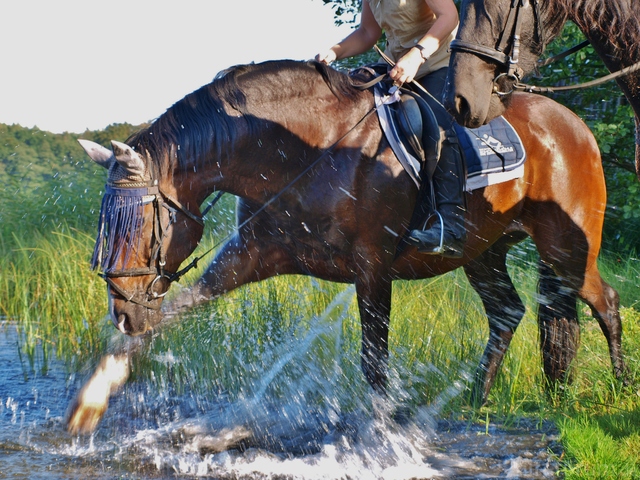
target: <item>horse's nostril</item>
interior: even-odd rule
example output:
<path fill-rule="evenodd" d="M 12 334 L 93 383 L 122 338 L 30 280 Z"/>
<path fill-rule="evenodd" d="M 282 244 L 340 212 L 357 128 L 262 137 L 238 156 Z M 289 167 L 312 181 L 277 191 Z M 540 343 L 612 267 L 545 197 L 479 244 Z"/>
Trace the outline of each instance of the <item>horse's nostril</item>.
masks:
<path fill-rule="evenodd" d="M 127 334 L 130 329 L 130 325 L 126 314 L 120 314 L 117 320 L 116 327 L 121 333 L 126 334 Z"/>
<path fill-rule="evenodd" d="M 466 99 L 466 98 L 458 94 L 455 98 L 455 111 L 457 115 L 458 119 L 466 119 L 469 114 L 469 104 Z"/>

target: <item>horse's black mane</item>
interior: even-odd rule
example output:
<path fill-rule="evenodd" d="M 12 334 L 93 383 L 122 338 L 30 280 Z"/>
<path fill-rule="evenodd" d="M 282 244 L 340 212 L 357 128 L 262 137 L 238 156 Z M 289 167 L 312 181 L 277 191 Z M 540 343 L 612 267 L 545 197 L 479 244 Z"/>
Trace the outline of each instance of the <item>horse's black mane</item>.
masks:
<path fill-rule="evenodd" d="M 197 159 L 204 158 L 215 148 L 220 155 L 226 147 L 232 146 L 238 134 L 237 117 L 228 115 L 228 111 L 238 111 L 250 132 L 256 128 L 256 121 L 247 109 L 245 92 L 254 85 L 259 84 L 261 93 L 284 96 L 294 89 L 296 84 L 308 84 L 310 76 L 321 77 L 337 97 L 346 99 L 355 97 L 359 92 L 352 85 L 348 76 L 315 61 L 301 62 L 284 60 L 236 66 L 220 72 L 212 82 L 191 93 L 176 103 L 150 125 L 128 139 L 127 143 L 139 151 L 146 151 L 163 173 L 175 167 L 184 168 L 192 166 Z"/>
<path fill-rule="evenodd" d="M 618 58 L 640 60 L 640 3 L 636 0 L 556 0 L 541 3 L 542 7 L 548 10 L 545 16 L 550 23 L 549 27 L 557 32 L 568 19 L 572 20 L 582 31 L 597 31 L 601 37 L 607 40 L 617 50 L 613 52 Z"/>

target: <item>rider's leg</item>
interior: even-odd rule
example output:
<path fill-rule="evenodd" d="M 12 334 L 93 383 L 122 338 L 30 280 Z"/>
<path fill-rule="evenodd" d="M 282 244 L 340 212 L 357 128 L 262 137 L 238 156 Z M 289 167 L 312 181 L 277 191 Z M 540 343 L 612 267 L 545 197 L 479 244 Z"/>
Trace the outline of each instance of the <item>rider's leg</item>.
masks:
<path fill-rule="evenodd" d="M 439 160 L 433 176 L 433 187 L 435 192 L 436 208 L 439 216 L 428 230 L 411 230 L 409 237 L 409 242 L 417 246 L 419 251 L 456 258 L 462 257 L 463 247 L 466 240 L 466 229 L 464 223 L 464 195 L 465 173 L 460 150 L 452 125 L 453 121 L 442 105 L 429 100 L 430 105 L 440 124 L 444 126 L 446 137 L 443 143 Z M 439 101 L 446 81 L 446 69 L 441 69 L 420 79 L 421 85 Z"/>
<path fill-rule="evenodd" d="M 466 239 L 466 230 L 464 222 L 464 194 L 463 190 L 464 180 L 464 172 L 462 161 L 457 142 L 453 143 L 448 139 L 443 142 L 441 155 L 434 173 L 433 180 L 436 202 L 436 208 L 439 215 L 428 230 L 412 230 L 409 235 L 409 242 L 417 246 L 420 252 L 436 254 L 456 258 L 462 257 L 463 249 Z"/>

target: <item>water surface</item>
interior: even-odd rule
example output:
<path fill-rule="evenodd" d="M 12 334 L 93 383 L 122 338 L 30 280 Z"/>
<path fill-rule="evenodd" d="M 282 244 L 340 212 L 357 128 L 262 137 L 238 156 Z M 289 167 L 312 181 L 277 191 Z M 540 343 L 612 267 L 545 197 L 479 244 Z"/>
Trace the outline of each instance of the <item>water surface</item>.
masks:
<path fill-rule="evenodd" d="M 107 415 L 94 436 L 72 437 L 65 432 L 63 420 L 66 408 L 82 382 L 58 361 L 49 359 L 47 372 L 43 372 L 37 358 L 33 368 L 20 357 L 15 326 L 8 324 L 0 332 L 0 478 L 87 479 L 127 478 L 140 479 L 197 477 L 223 479 L 370 479 L 473 478 L 552 478 L 558 467 L 550 450 L 559 453 L 557 434 L 552 424 L 523 421 L 516 425 L 475 425 L 435 418 L 432 408 L 426 407 L 398 417 L 396 407 L 369 396 L 360 407 L 344 413 L 329 396 L 341 394 L 331 388 L 323 393 L 328 397 L 321 403 L 306 401 L 305 386 L 294 387 L 288 391 L 302 393 L 273 398 L 259 384 L 252 395 L 230 401 L 223 393 L 200 395 L 173 393 L 170 384 L 160 389 L 143 380 L 131 383 L 111 401 Z M 281 365 L 274 365 L 269 380 L 274 382 L 281 371 Z M 287 361 L 295 361 L 295 347 Z"/>

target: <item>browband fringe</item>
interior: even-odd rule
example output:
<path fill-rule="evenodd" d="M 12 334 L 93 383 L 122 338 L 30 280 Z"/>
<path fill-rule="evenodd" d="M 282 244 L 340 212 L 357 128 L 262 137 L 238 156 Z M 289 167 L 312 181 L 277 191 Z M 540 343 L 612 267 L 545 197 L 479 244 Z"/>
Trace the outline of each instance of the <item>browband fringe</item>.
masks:
<path fill-rule="evenodd" d="M 99 219 L 98 232 L 91 262 L 91 269 L 100 268 L 103 272 L 107 272 L 116 270 L 118 258 L 121 262 L 121 269 L 125 266 L 130 256 L 132 247 L 138 245 L 141 237 L 141 229 L 143 218 L 144 197 L 148 192 L 148 188 L 112 188 L 108 186 L 103 197 Z"/>

